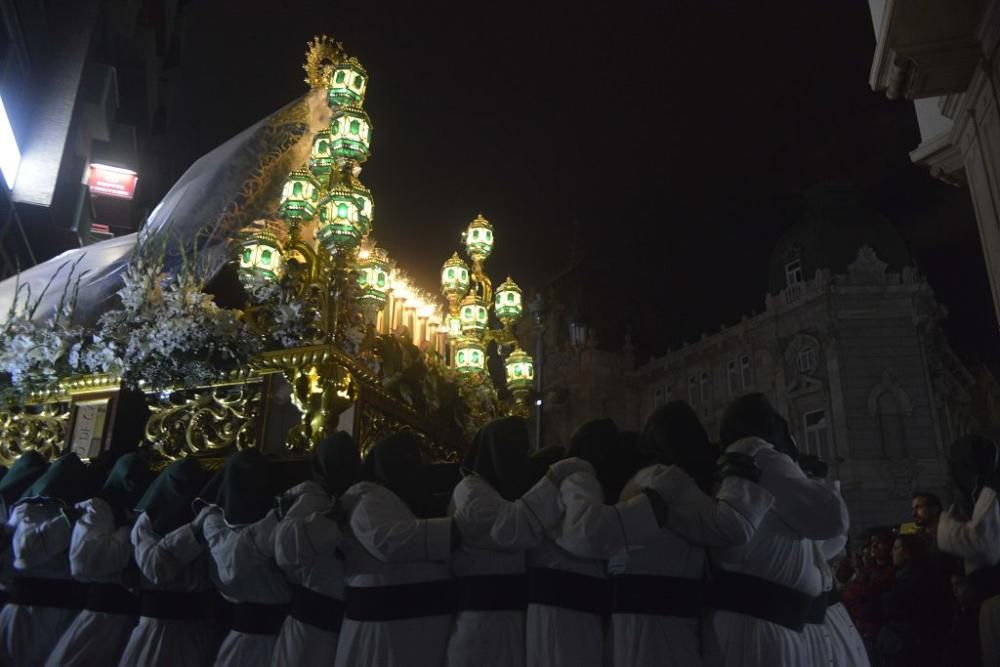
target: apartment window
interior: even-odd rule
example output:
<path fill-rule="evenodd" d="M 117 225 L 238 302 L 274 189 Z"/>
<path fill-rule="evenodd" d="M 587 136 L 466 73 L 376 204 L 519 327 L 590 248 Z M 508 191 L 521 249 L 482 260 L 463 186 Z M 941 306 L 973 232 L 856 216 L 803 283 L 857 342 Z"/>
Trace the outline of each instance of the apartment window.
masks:
<path fill-rule="evenodd" d="M 810 346 L 800 350 L 797 356 L 797 366 L 800 373 L 808 374 L 814 372 L 817 367 L 817 357 L 815 349 Z"/>
<path fill-rule="evenodd" d="M 696 375 L 689 378 L 688 386 L 689 392 L 688 397 L 688 401 L 691 406 L 697 404 L 697 399 L 698 383 Z"/>
<path fill-rule="evenodd" d="M 803 281 L 803 273 L 801 260 L 796 259 L 790 262 L 785 265 L 786 281 L 787 286 L 791 287 L 795 285 L 800 285 Z"/>
<path fill-rule="evenodd" d="M 703 373 L 701 376 L 700 396 L 702 404 L 707 407 L 710 403 L 710 378 L 708 373 Z"/>
<path fill-rule="evenodd" d="M 728 388 L 730 396 L 734 396 L 739 393 L 742 387 L 741 382 L 741 378 L 737 360 L 735 359 L 728 362 L 727 369 Z"/>
<path fill-rule="evenodd" d="M 672 391 L 669 385 L 659 385 L 654 392 L 654 407 L 658 407 L 670 401 Z"/>
<path fill-rule="evenodd" d="M 803 414 L 803 420 L 805 436 L 805 446 L 806 452 L 827 461 L 831 460 L 829 426 L 825 410 L 817 410 Z"/>
<path fill-rule="evenodd" d="M 877 407 L 880 432 L 883 448 L 883 455 L 890 460 L 906 457 L 908 451 L 905 431 L 904 412 L 896 395 L 890 391 L 885 391 L 877 398 Z"/>
<path fill-rule="evenodd" d="M 748 389 L 753 386 L 751 357 L 748 355 L 743 355 L 740 359 L 741 374 L 742 386 L 744 390 Z"/>

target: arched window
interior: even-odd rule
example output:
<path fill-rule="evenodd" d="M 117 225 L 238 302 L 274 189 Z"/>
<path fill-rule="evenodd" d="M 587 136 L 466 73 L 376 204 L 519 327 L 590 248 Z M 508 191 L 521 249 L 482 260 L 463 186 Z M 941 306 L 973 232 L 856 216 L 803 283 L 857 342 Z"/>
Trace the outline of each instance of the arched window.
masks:
<path fill-rule="evenodd" d="M 751 357 L 748 355 L 743 355 L 740 360 L 741 366 L 742 386 L 744 390 L 748 389 L 753 385 Z"/>
<path fill-rule="evenodd" d="M 815 349 L 809 345 L 801 349 L 797 356 L 797 365 L 799 373 L 808 374 L 813 373 L 817 367 L 817 357 Z"/>
<path fill-rule="evenodd" d="M 741 387 L 741 380 L 737 360 L 733 359 L 728 362 L 727 367 L 728 388 L 730 396 L 735 396 L 740 393 Z"/>
<path fill-rule="evenodd" d="M 689 404 L 693 406 L 697 404 L 697 394 L 698 382 L 696 376 L 690 376 L 688 383 L 689 394 L 688 398 Z"/>
<path fill-rule="evenodd" d="M 710 395 L 710 377 L 708 373 L 703 373 L 701 376 L 701 383 L 700 396 L 702 405 L 706 407 L 709 406 L 711 398 Z"/>

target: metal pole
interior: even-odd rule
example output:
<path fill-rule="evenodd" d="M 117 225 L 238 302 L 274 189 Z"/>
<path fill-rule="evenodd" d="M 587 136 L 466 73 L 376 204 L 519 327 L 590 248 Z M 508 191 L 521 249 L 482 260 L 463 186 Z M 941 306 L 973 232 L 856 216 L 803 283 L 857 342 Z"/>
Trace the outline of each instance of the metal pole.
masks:
<path fill-rule="evenodd" d="M 544 303 L 543 296 L 539 292 L 529 306 L 535 320 L 536 331 L 535 369 L 536 391 L 535 411 L 536 423 L 536 449 L 541 449 L 543 445 L 543 385 L 544 349 L 544 321 L 543 317 Z"/>

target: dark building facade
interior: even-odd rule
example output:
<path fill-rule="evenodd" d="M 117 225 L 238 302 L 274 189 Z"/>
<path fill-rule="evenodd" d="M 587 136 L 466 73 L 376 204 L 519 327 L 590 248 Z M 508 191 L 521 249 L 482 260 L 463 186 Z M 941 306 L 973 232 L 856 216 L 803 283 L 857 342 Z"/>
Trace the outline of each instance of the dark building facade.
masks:
<path fill-rule="evenodd" d="M 149 209 L 164 193 L 175 170 L 167 155 L 172 70 L 178 63 L 183 42 L 183 0 L 0 0 L 0 93 L 20 159 L 14 174 L 5 174 L 0 192 L 4 210 L 0 223 L 0 272 L 4 276 L 65 250 L 137 229 Z"/>

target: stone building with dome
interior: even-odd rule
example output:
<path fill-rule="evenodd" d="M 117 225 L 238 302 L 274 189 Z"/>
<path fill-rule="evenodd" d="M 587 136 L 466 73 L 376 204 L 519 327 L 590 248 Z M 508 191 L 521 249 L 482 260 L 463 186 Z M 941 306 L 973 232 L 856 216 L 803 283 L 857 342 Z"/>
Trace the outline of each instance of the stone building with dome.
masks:
<path fill-rule="evenodd" d="M 752 391 L 762 391 L 786 415 L 801 449 L 830 462 L 832 476 L 839 480 L 856 529 L 907 521 L 912 491 L 929 489 L 946 497 L 947 473 L 945 454 L 949 442 L 965 432 L 989 430 L 991 423 L 980 398 L 992 376 L 975 377 L 951 350 L 939 326 L 947 311 L 936 301 L 931 287 L 916 269 L 905 243 L 889 221 L 863 208 L 851 187 L 826 185 L 807 194 L 802 219 L 779 240 L 769 262 L 769 288 L 763 312 L 645 364 L 636 371 L 643 416 L 659 404 L 678 398 L 686 400 L 699 412 L 714 437 L 723 411 L 734 397 Z"/>
<path fill-rule="evenodd" d="M 752 391 L 764 392 L 788 419 L 801 449 L 829 461 L 832 476 L 839 480 L 851 513 L 854 533 L 873 526 L 896 525 L 908 519 L 912 491 L 931 490 L 947 497 L 946 449 L 951 440 L 969 431 L 989 433 L 997 412 L 996 382 L 987 370 L 974 375 L 950 348 L 939 325 L 947 312 L 917 269 L 903 239 L 886 219 L 863 208 L 855 191 L 848 186 L 826 185 L 807 192 L 802 218 L 777 242 L 768 266 L 769 286 L 762 312 L 634 368 L 627 352 L 617 355 L 584 346 L 552 368 L 547 386 L 560 388 L 562 401 L 551 401 L 547 431 L 562 441 L 584 416 L 602 414 L 615 418 L 623 428 L 637 429 L 656 406 L 675 399 L 685 399 L 698 411 L 712 436 L 717 437 L 721 414 L 733 398 Z"/>

